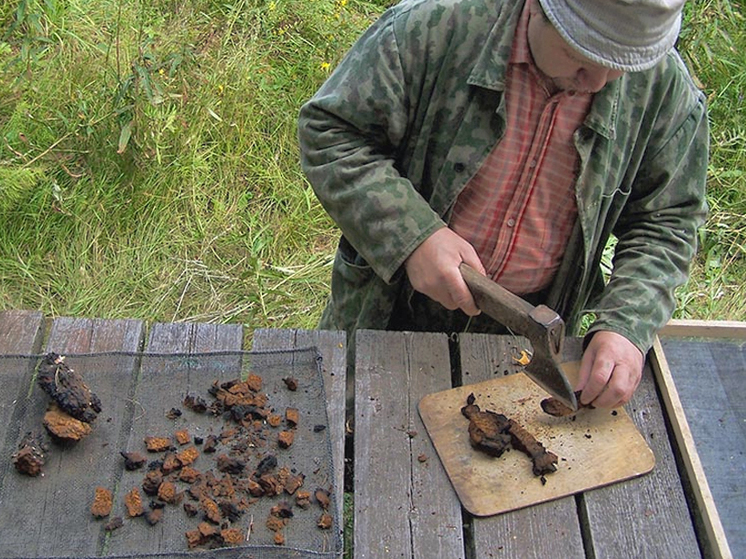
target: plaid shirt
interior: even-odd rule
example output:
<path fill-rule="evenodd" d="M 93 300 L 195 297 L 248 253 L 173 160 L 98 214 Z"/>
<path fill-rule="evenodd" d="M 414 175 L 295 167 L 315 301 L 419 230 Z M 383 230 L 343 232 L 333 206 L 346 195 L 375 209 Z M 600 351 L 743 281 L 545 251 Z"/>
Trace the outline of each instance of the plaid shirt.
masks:
<path fill-rule="evenodd" d="M 527 41 L 529 10 L 525 7 L 517 26 L 506 78 L 506 97 L 507 119 L 505 135 L 489 155 L 458 197 L 450 223 L 451 228 L 474 246 L 490 276 L 508 290 L 518 294 L 534 293 L 548 286 L 561 262 L 577 213 L 574 189 L 579 157 L 573 141 L 573 133 L 582 123 L 590 107 L 592 95 L 565 91 L 553 91 L 551 83 L 534 65 Z"/>

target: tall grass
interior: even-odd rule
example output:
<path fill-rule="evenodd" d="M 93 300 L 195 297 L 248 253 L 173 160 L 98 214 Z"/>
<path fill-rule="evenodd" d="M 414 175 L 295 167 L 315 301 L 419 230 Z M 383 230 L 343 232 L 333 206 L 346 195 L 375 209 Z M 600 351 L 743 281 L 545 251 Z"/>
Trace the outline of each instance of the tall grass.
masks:
<path fill-rule="evenodd" d="M 0 4 L 0 308 L 32 308 L 56 315 L 142 318 L 154 321 L 240 322 L 251 326 L 314 327 L 326 299 L 336 230 L 315 199 L 299 169 L 295 122 L 300 104 L 314 92 L 354 40 L 384 8 L 387 1 L 329 0 L 138 0 L 21 0 Z M 741 5 L 724 0 L 690 3 L 680 47 L 711 102 L 713 151 L 709 183 L 712 214 L 701 236 L 702 245 L 690 283 L 680 293 L 680 317 L 743 319 L 746 315 L 742 282 L 745 270 L 746 126 L 743 97 L 746 86 L 746 32 Z"/>

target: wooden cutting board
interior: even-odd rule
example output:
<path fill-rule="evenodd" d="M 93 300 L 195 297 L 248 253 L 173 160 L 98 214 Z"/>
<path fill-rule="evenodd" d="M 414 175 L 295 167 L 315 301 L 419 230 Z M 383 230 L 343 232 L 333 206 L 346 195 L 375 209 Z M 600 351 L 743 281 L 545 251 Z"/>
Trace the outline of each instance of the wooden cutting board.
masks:
<path fill-rule="evenodd" d="M 520 373 L 424 396 L 419 403 L 419 413 L 462 504 L 469 512 L 477 516 L 490 516 L 573 494 L 645 474 L 654 468 L 655 458 L 652 451 L 624 409 L 583 409 L 574 418 L 555 418 L 543 412 L 539 402 L 549 396 L 523 373 Z M 545 476 L 546 482 L 533 475 L 530 457 L 513 449 L 496 458 L 475 450 L 470 445 L 468 434 L 468 420 L 460 412 L 471 392 L 481 409 L 502 413 L 522 425 L 548 449 L 559 457 L 558 470 Z M 571 384 L 575 384 L 579 363 L 575 362 L 562 365 Z"/>

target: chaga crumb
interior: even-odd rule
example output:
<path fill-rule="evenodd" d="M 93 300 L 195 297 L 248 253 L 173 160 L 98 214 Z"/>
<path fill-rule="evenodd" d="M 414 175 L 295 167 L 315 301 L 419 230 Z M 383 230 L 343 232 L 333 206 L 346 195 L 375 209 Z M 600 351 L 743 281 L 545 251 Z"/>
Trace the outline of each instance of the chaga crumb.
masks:
<path fill-rule="evenodd" d="M 176 502 L 177 498 L 177 494 L 176 487 L 172 482 L 168 481 L 164 481 L 159 487 L 157 494 L 158 498 L 162 501 L 166 503 L 172 504 Z"/>
<path fill-rule="evenodd" d="M 333 523 L 332 517 L 329 513 L 325 511 L 321 515 L 316 525 L 321 529 L 326 530 L 331 528 Z"/>
<path fill-rule="evenodd" d="M 203 497 L 200 503 L 201 508 L 205 519 L 215 524 L 219 524 L 223 520 L 221 512 L 219 507 L 215 501 L 207 497 Z"/>
<path fill-rule="evenodd" d="M 297 506 L 303 509 L 307 509 L 311 503 L 311 496 L 310 492 L 304 490 L 296 492 L 296 497 L 295 501 Z"/>
<path fill-rule="evenodd" d="M 245 469 L 246 465 L 244 460 L 237 458 L 231 457 L 225 454 L 220 454 L 217 459 L 217 469 L 222 472 L 233 474 L 240 474 Z"/>
<path fill-rule="evenodd" d="M 54 353 L 49 353 L 41 361 L 37 370 L 37 381 L 41 388 L 57 403 L 61 410 L 78 420 L 87 423 L 93 422 L 102 409 L 100 400 L 94 392 L 84 383 L 82 375 L 68 366 L 64 361 L 65 357 Z"/>
<path fill-rule="evenodd" d="M 286 519 L 294 516 L 291 505 L 286 502 L 281 502 L 274 506 L 270 510 L 270 514 L 277 517 Z"/>
<path fill-rule="evenodd" d="M 280 546 L 284 546 L 285 544 L 285 538 L 283 533 L 278 531 L 274 535 L 274 541 L 275 545 Z"/>
<path fill-rule="evenodd" d="M 143 502 L 138 488 L 134 487 L 131 491 L 126 494 L 124 500 L 127 511 L 129 517 L 136 517 L 141 516 L 144 512 Z"/>
<path fill-rule="evenodd" d="M 127 471 L 132 471 L 137 470 L 143 467 L 147 461 L 147 458 L 143 455 L 137 452 L 123 452 L 122 450 L 121 455 L 125 461 L 124 466 Z"/>
<path fill-rule="evenodd" d="M 326 425 L 320 424 L 318 424 L 313 426 L 313 431 L 314 433 L 318 433 L 323 431 L 326 429 Z"/>
<path fill-rule="evenodd" d="M 203 452 L 208 454 L 216 452 L 219 441 L 218 437 L 215 435 L 209 435 L 205 440 L 203 448 Z"/>
<path fill-rule="evenodd" d="M 164 437 L 153 437 L 149 436 L 144 439 L 147 451 L 152 452 L 163 452 L 171 449 L 172 445 L 170 438 Z"/>
<path fill-rule="evenodd" d="M 179 480 L 189 484 L 196 482 L 200 477 L 199 471 L 194 468 L 188 466 L 181 469 L 179 473 Z"/>
<path fill-rule="evenodd" d="M 146 521 L 152 526 L 156 525 L 158 523 L 162 520 L 164 512 L 163 513 L 164 508 L 157 508 L 148 510 L 145 514 Z"/>
<path fill-rule="evenodd" d="M 287 377 L 282 379 L 289 391 L 297 391 L 298 387 L 298 381 L 296 378 L 292 377 Z"/>
<path fill-rule="evenodd" d="M 170 452 L 164 456 L 163 461 L 160 468 L 164 474 L 168 474 L 177 470 L 181 468 L 182 465 L 175 454 Z"/>
<path fill-rule="evenodd" d="M 157 494 L 158 489 L 163 481 L 163 476 L 160 470 L 153 470 L 147 473 L 142 483 L 142 488 L 145 493 L 152 496 Z"/>
<path fill-rule="evenodd" d="M 284 490 L 282 485 L 275 475 L 269 474 L 264 474 L 257 480 L 259 484 L 263 490 L 263 495 L 278 495 Z"/>
<path fill-rule="evenodd" d="M 320 488 L 316 488 L 314 495 L 316 501 L 322 509 L 327 510 L 330 504 L 330 493 L 326 489 Z"/>
<path fill-rule="evenodd" d="M 262 378 L 255 374 L 249 374 L 245 382 L 248 387 L 251 391 L 256 393 L 262 391 Z"/>
<path fill-rule="evenodd" d="M 188 394 L 186 395 L 183 401 L 184 406 L 196 413 L 205 413 L 209 407 L 206 402 L 201 396 Z"/>
<path fill-rule="evenodd" d="M 17 451 L 13 454 L 12 459 L 13 464 L 18 472 L 33 477 L 39 476 L 45 463 L 47 447 L 40 434 L 27 433 L 21 441 Z"/>
<path fill-rule="evenodd" d="M 299 474 L 291 474 L 286 480 L 284 484 L 284 489 L 287 494 L 292 495 L 303 485 L 305 477 L 303 473 Z"/>
<path fill-rule="evenodd" d="M 230 528 L 221 530 L 220 535 L 223 544 L 229 546 L 236 546 L 240 545 L 243 541 L 243 535 L 241 531 L 235 528 Z"/>
<path fill-rule="evenodd" d="M 174 434 L 174 438 L 175 438 L 178 444 L 182 446 L 190 442 L 190 436 L 188 430 L 184 429 L 178 431 Z"/>
<path fill-rule="evenodd" d="M 123 525 L 123 520 L 121 516 L 117 516 L 112 518 L 104 525 L 104 529 L 108 532 L 112 532 L 122 527 Z"/>
<path fill-rule="evenodd" d="M 43 425 L 52 436 L 59 440 L 75 442 L 79 441 L 87 436 L 92 432 L 92 428 L 90 424 L 77 419 L 66 413 L 54 404 L 50 404 L 48 409 L 43 418 Z"/>
<path fill-rule="evenodd" d="M 288 426 L 292 428 L 296 427 L 299 423 L 299 412 L 298 408 L 288 407 L 285 413 L 285 420 Z"/>
<path fill-rule="evenodd" d="M 112 509 L 113 499 L 111 491 L 102 487 L 96 487 L 95 492 L 94 499 L 90 509 L 92 515 L 96 518 L 104 518 L 110 515 Z"/>
<path fill-rule="evenodd" d="M 199 509 L 197 505 L 192 502 L 187 501 L 183 504 L 183 508 L 188 517 L 193 517 L 195 516 L 199 513 Z"/>
<path fill-rule="evenodd" d="M 282 420 L 282 416 L 275 414 L 271 414 L 267 417 L 267 421 L 269 425 L 273 427 L 277 427 L 281 424 Z"/>
<path fill-rule="evenodd" d="M 294 439 L 294 431 L 281 431 L 278 436 L 278 443 L 281 448 L 286 449 L 290 447 L 293 443 Z"/>
<path fill-rule="evenodd" d="M 270 514 L 267 519 L 266 526 L 270 531 L 277 532 L 281 531 L 287 524 L 287 520 L 279 517 L 275 515 Z"/>
<path fill-rule="evenodd" d="M 174 420 L 182 416 L 182 412 L 179 408 L 173 407 L 167 412 L 166 413 L 166 417 L 169 419 Z"/>
<path fill-rule="evenodd" d="M 425 462 L 428 460 L 428 456 L 425 454 L 420 454 L 417 458 L 420 463 L 424 463 Z"/>

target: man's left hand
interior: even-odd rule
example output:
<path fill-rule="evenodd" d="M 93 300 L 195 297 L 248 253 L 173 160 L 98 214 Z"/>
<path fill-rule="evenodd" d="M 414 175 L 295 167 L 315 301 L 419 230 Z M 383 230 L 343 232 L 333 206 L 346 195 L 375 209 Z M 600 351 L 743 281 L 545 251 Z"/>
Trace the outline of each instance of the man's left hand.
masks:
<path fill-rule="evenodd" d="M 638 348 L 622 335 L 609 331 L 597 331 L 593 335 L 582 357 L 578 382 L 575 389 L 582 390 L 580 401 L 585 404 L 592 404 L 596 407 L 613 408 L 626 404 L 631 398 L 641 379 L 644 360 L 644 356 Z"/>

